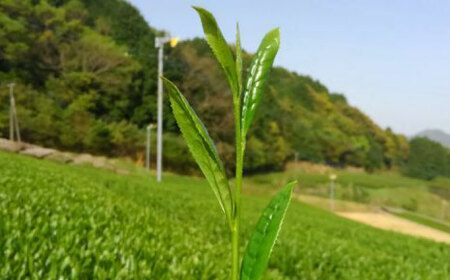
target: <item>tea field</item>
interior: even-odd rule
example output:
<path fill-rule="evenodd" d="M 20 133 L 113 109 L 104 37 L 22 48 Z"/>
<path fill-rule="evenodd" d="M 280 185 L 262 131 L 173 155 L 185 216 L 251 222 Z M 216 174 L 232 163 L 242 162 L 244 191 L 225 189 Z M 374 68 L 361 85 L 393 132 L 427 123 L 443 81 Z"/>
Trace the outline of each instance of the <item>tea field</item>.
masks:
<path fill-rule="evenodd" d="M 229 268 L 229 239 L 225 221 L 213 196 L 204 179 L 165 174 L 163 183 L 157 184 L 151 175 L 137 171 L 128 175 L 121 175 L 88 167 L 68 166 L 0 152 L 0 279 L 227 279 Z M 290 206 L 279 240 L 272 255 L 266 279 L 450 279 L 450 245 L 443 244 L 371 228 L 336 216 L 324 211 L 293 201 Z M 242 235 L 246 238 L 270 197 L 261 193 L 244 196 L 243 228 Z"/>

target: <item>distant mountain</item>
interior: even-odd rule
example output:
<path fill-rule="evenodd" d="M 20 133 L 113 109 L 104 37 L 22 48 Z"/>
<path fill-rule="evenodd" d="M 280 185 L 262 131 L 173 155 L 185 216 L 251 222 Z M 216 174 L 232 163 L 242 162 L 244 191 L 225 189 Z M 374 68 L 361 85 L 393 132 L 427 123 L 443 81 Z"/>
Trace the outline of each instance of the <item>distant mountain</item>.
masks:
<path fill-rule="evenodd" d="M 428 129 L 430 130 L 425 130 L 415 135 L 415 137 L 426 137 L 441 144 L 442 145 L 448 148 L 450 148 L 450 134 L 438 129 Z"/>

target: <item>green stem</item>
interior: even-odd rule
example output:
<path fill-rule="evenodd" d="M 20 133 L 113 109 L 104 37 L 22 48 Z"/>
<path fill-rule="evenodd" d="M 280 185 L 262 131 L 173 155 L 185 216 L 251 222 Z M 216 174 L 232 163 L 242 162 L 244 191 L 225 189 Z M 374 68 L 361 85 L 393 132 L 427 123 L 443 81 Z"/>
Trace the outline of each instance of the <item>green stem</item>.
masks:
<path fill-rule="evenodd" d="M 240 227 L 241 205 L 241 191 L 242 185 L 243 163 L 243 155 L 244 153 L 242 145 L 238 145 L 237 157 L 236 176 L 236 191 L 235 195 L 236 201 L 235 208 L 234 225 L 232 231 L 232 252 L 233 256 L 232 275 L 232 280 L 239 280 L 239 239 Z"/>
<path fill-rule="evenodd" d="M 237 222 L 237 228 L 235 223 L 232 233 L 232 280 L 239 280 L 239 226 Z"/>
<path fill-rule="evenodd" d="M 241 191 L 242 187 L 243 167 L 243 159 L 245 148 L 245 139 L 246 138 L 242 139 L 241 125 L 240 102 L 239 98 L 235 98 L 235 118 L 236 140 L 236 170 L 235 193 L 235 204 L 233 220 L 233 225 L 231 230 L 232 238 L 232 280 L 239 280 L 240 265 L 239 260 L 239 242 L 241 207 Z"/>

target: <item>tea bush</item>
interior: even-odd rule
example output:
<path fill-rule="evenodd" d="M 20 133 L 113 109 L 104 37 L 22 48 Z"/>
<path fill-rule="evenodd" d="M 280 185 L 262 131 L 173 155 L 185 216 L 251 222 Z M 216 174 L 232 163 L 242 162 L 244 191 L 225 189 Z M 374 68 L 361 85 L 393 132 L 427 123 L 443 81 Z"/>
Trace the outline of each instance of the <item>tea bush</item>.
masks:
<path fill-rule="evenodd" d="M 0 152 L 0 279 L 224 279 L 228 279 L 230 254 L 229 249 L 229 235 L 216 200 L 203 179 L 184 177 L 166 174 L 162 184 L 157 184 L 154 179 L 146 174 L 119 175 L 87 167 L 67 166 Z M 450 246 L 368 227 L 330 214 L 292 200 L 278 243 L 274 249 L 265 279 L 450 279 Z M 247 195 L 243 213 L 242 239 L 247 238 L 269 197 Z"/>

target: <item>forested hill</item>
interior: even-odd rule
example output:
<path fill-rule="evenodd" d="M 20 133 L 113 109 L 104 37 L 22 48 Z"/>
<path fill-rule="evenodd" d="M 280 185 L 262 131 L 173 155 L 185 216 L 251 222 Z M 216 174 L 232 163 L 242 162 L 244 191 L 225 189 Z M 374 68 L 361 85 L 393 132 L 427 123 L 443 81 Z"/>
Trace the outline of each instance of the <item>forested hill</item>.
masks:
<path fill-rule="evenodd" d="M 156 104 L 156 53 L 154 39 L 158 31 L 150 27 L 136 8 L 121 0 L 1 0 L 0 6 L 0 133 L 7 136 L 9 111 L 7 83 L 14 81 L 21 132 L 26 141 L 62 149 L 117 156 L 142 157 L 146 124 L 155 122 Z M 284 163 L 297 153 L 300 159 L 337 165 L 353 165 L 373 169 L 403 164 L 408 158 L 409 145 L 405 137 L 382 129 L 356 108 L 349 105 L 343 95 L 332 93 L 318 81 L 278 67 L 272 71 L 262 104 L 258 110 L 256 123 L 248 141 L 247 171 L 273 170 L 282 168 Z M 231 96 L 223 75 L 205 42 L 201 38 L 182 42 L 174 49 L 166 49 L 165 75 L 176 82 L 206 124 L 227 166 L 232 168 L 234 153 L 233 148 Z M 180 136 L 167 102 L 164 109 L 165 143 L 165 165 L 174 169 L 188 171 L 195 166 L 187 155 L 187 149 Z M 244 58 L 247 66 L 251 56 L 247 53 Z"/>

